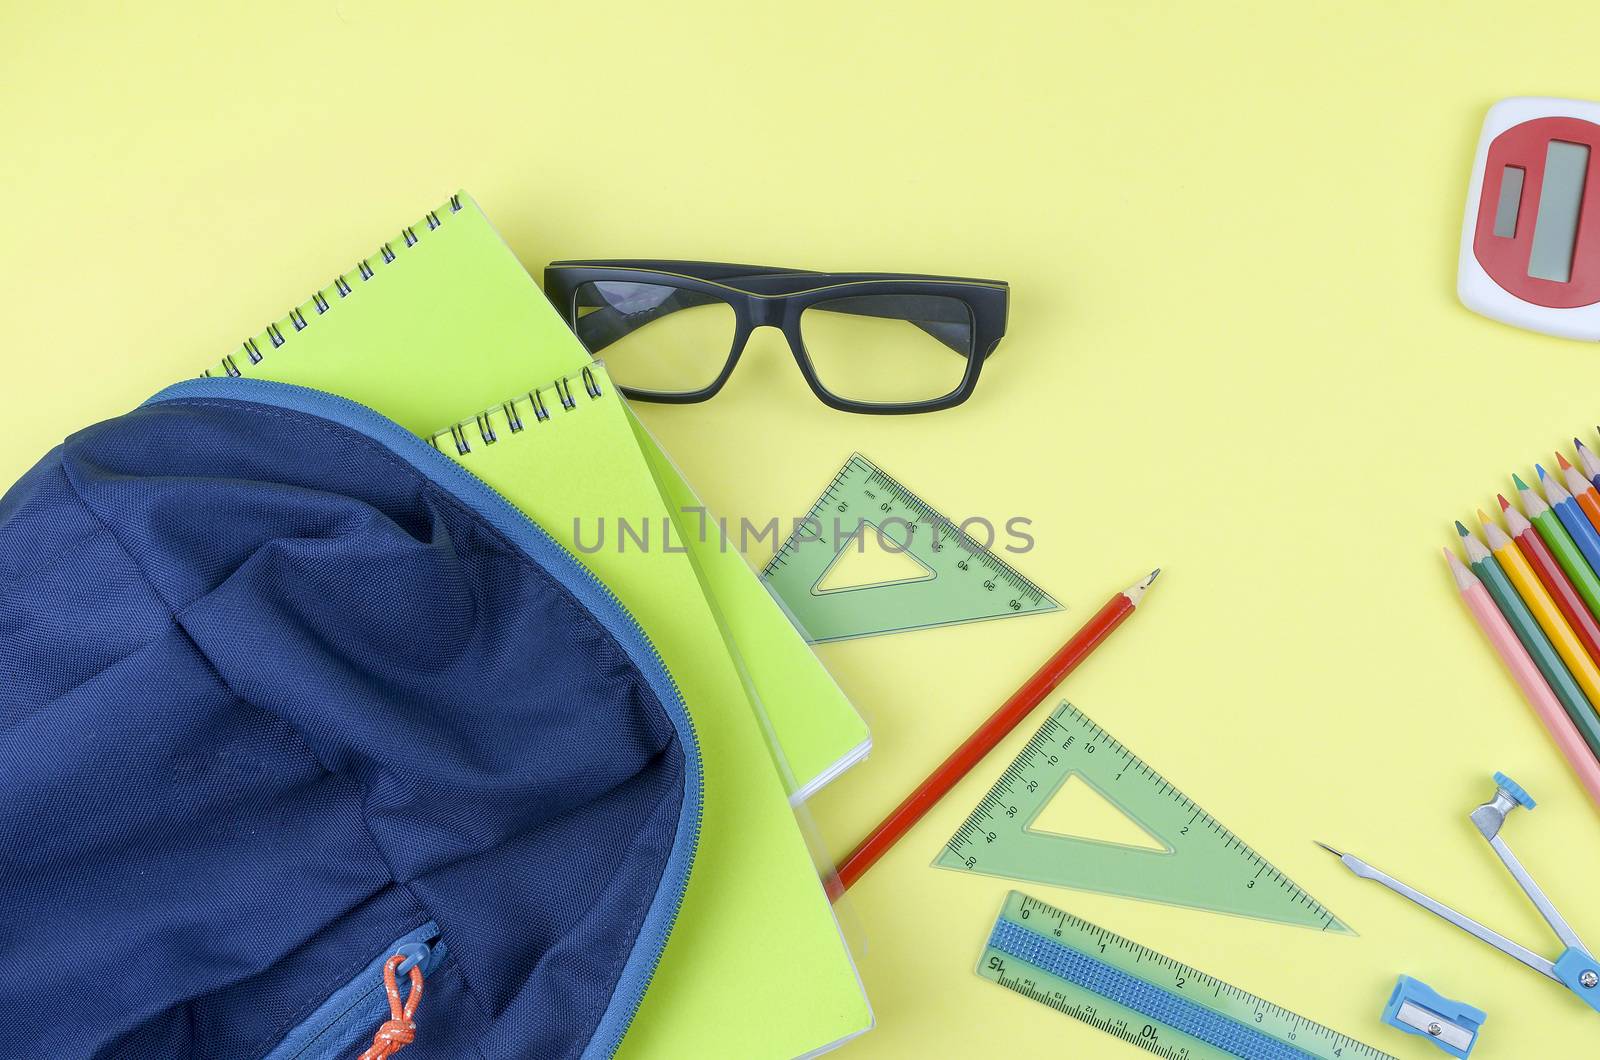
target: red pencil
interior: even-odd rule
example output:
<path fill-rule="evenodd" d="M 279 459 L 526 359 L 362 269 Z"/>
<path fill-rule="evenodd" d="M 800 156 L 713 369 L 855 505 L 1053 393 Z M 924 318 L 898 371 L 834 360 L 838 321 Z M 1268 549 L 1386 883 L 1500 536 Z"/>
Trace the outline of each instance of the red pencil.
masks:
<path fill-rule="evenodd" d="M 1070 673 L 1133 612 L 1160 572 L 1159 568 L 1138 583 L 1113 597 L 1068 641 L 846 857 L 837 870 L 836 877 L 827 881 L 829 896 L 836 898 L 856 882 L 985 756 L 997 746 Z"/>
<path fill-rule="evenodd" d="M 1504 496 L 1496 495 L 1505 515 L 1508 530 L 1518 549 L 1525 557 L 1589 656 L 1600 665 L 1600 626 L 1546 544 L 1523 515 L 1509 504 Z"/>

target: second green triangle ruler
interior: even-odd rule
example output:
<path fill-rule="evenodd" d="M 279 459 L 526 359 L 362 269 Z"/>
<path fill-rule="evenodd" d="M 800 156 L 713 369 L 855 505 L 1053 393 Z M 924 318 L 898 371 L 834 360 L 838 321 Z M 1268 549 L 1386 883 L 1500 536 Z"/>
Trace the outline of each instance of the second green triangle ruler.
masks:
<path fill-rule="evenodd" d="M 1166 903 L 1342 933 L 1354 933 L 1327 909 L 1070 703 L 1060 704 L 934 861 L 935 866 Z M 1151 849 L 1037 830 L 1032 826 L 1054 795 L 1075 775 L 1142 827 L 1164 849 Z"/>

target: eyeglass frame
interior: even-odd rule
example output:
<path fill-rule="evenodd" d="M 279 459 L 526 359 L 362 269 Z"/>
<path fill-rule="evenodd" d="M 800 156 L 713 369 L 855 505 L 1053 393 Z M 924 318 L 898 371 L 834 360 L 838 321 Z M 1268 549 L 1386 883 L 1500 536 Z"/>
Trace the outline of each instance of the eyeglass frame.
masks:
<path fill-rule="evenodd" d="M 983 364 L 1006 333 L 1010 287 L 1005 281 L 897 273 L 831 273 L 727 263 L 645 259 L 588 259 L 550 262 L 544 273 L 546 295 L 576 336 L 578 329 L 577 291 L 585 283 L 625 282 L 648 283 L 700 292 L 729 305 L 735 315 L 735 331 L 726 361 L 716 378 L 700 390 L 679 392 L 641 390 L 616 383 L 619 390 L 630 399 L 673 404 L 699 403 L 715 396 L 728 381 L 755 329 L 772 326 L 783 333 L 802 375 L 816 397 L 831 408 L 847 412 L 888 415 L 932 412 L 960 405 L 973 394 Z M 913 402 L 874 402 L 853 400 L 833 394 L 822 383 L 805 348 L 799 322 L 804 311 L 815 304 L 839 298 L 872 294 L 911 294 L 948 296 L 965 303 L 972 318 L 972 347 L 961 383 L 947 395 Z"/>

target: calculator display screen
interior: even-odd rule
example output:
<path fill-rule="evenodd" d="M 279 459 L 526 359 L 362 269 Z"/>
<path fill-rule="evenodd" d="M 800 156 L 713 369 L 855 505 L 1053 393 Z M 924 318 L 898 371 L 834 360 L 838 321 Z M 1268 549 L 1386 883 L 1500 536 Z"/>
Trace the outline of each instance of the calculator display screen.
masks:
<path fill-rule="evenodd" d="M 1525 170 L 1518 166 L 1505 166 L 1502 170 L 1502 174 L 1494 225 L 1494 236 L 1512 239 L 1516 235 L 1517 220 L 1520 209 Z"/>
<path fill-rule="evenodd" d="M 1553 139 L 1548 144 L 1528 270 L 1530 276 L 1562 283 L 1569 281 L 1590 151 L 1589 146 Z"/>
<path fill-rule="evenodd" d="M 1546 117 L 1517 124 L 1493 139 L 1485 161 L 1473 248 L 1475 257 L 1495 283 L 1519 299 L 1549 308 L 1572 308 L 1600 303 L 1600 137 L 1600 125 L 1572 117 Z"/>

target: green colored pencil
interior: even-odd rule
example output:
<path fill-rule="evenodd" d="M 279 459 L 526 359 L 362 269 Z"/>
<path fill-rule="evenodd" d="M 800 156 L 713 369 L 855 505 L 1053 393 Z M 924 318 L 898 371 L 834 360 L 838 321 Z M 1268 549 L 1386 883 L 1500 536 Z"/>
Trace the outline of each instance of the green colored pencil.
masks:
<path fill-rule="evenodd" d="M 1600 578 L 1592 568 L 1576 543 L 1551 507 L 1533 490 L 1517 476 L 1512 475 L 1525 514 L 1571 581 L 1593 616 L 1600 620 Z"/>
<path fill-rule="evenodd" d="M 1476 574 L 1570 716 L 1593 716 L 1594 709 L 1500 565 L 1487 548 L 1458 520 L 1454 525 L 1463 542 L 1471 570 Z"/>

